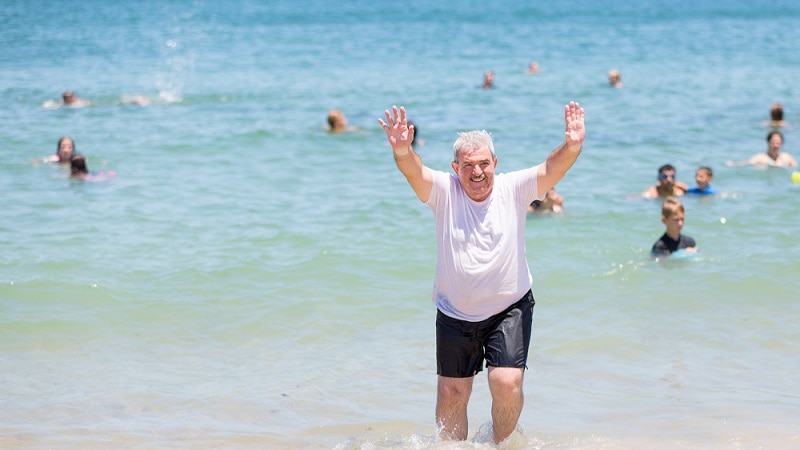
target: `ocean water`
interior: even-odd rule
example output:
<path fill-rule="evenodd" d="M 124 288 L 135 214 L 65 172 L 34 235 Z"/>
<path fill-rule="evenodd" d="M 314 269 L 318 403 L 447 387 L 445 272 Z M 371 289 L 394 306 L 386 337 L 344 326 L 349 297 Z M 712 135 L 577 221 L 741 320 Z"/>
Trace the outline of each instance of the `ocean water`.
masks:
<path fill-rule="evenodd" d="M 434 169 L 448 170 L 457 131 L 480 128 L 494 133 L 500 172 L 538 164 L 563 140 L 563 105 L 573 99 L 585 107 L 588 136 L 580 159 L 559 185 L 566 213 L 528 219 L 527 247 L 537 305 L 520 428 L 503 449 L 639 449 L 643 448 L 780 449 L 800 446 L 800 280 L 800 185 L 790 183 L 791 170 L 725 166 L 765 149 L 769 106 L 780 101 L 786 109 L 785 150 L 800 158 L 800 5 L 793 1 L 573 2 L 317 1 L 7 1 L 0 8 L 0 337 L 0 448 L 242 448 L 417 449 L 486 448 L 491 411 L 485 374 L 477 376 L 470 406 L 470 437 L 465 443 L 442 443 L 435 436 L 434 308 L 430 300 L 436 246 L 431 213 L 416 198 L 397 170 L 377 119 L 391 105 L 404 105 L 419 128 L 421 157 Z M 658 202 L 638 198 L 664 162 L 676 165 L 678 179 L 691 184 L 697 165 L 711 165 L 718 197 L 686 197 L 686 233 L 698 241 L 699 258 L 653 262 L 650 245 L 663 233 Z M 52 153 L 62 135 L 71 135 L 93 171 L 115 171 L 116 177 L 100 182 L 70 180 L 63 168 L 35 161 Z M 325 116 L 333 108 L 341 108 L 357 131 L 333 136 L 325 131 Z M 86 108 L 53 108 L 66 88 L 91 101 Z M 609 88 L 605 76 L 612 67 L 621 70 L 624 88 Z M 496 90 L 479 90 L 484 70 L 496 72 Z M 146 107 L 127 103 L 139 94 L 152 100 Z M 524 73 L 531 60 L 539 61 L 539 74 Z"/>

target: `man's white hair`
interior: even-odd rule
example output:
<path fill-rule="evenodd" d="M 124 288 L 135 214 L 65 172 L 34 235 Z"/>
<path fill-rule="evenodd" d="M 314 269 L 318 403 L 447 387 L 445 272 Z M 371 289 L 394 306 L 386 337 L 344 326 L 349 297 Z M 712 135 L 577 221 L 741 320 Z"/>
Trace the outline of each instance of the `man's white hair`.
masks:
<path fill-rule="evenodd" d="M 458 162 L 459 154 L 461 150 L 474 150 L 486 147 L 491 151 L 492 158 L 496 158 L 493 143 L 492 134 L 485 130 L 472 130 L 474 131 L 459 132 L 456 140 L 453 145 L 454 151 L 454 162 Z"/>

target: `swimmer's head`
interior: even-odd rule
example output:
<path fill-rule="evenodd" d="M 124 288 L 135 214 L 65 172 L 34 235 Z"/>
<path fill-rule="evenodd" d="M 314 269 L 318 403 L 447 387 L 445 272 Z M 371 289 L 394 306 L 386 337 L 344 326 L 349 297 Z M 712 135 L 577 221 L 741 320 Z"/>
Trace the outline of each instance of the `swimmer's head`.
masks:
<path fill-rule="evenodd" d="M 62 94 L 62 97 L 64 104 L 70 104 L 74 103 L 78 100 L 77 99 L 73 91 L 70 90 L 66 91 Z"/>
<path fill-rule="evenodd" d="M 347 120 L 343 112 L 339 110 L 335 109 L 328 112 L 327 120 L 329 125 L 330 131 L 334 132 L 338 132 L 346 130 L 347 126 Z"/>
<path fill-rule="evenodd" d="M 70 160 L 71 171 L 71 175 L 74 176 L 88 175 L 89 173 L 88 169 L 86 165 L 86 161 L 84 156 L 80 154 L 73 154 Z"/>
<path fill-rule="evenodd" d="M 69 162 L 71 157 L 75 151 L 75 146 L 74 142 L 72 138 L 68 136 L 64 136 L 58 140 L 56 154 L 60 162 Z"/>

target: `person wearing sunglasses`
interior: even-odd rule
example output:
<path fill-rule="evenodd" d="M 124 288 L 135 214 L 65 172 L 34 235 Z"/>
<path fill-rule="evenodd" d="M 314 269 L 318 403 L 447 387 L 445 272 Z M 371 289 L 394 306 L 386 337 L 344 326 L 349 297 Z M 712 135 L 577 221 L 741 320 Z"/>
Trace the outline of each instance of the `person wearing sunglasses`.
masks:
<path fill-rule="evenodd" d="M 687 184 L 676 181 L 676 169 L 671 164 L 665 164 L 660 167 L 658 171 L 657 181 L 655 185 L 649 188 L 641 193 L 642 197 L 649 198 L 663 198 L 671 196 L 681 196 L 685 194 L 688 188 Z"/>

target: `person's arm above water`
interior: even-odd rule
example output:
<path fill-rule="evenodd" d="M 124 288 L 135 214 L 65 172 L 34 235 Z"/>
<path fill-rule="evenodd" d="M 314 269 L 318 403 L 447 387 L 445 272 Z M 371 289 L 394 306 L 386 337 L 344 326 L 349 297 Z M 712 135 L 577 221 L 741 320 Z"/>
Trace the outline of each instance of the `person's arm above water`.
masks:
<path fill-rule="evenodd" d="M 797 167 L 798 163 L 792 155 L 788 153 L 785 152 L 780 154 L 779 159 L 783 161 L 783 164 L 788 167 Z"/>
<path fill-rule="evenodd" d="M 746 160 L 740 161 L 727 161 L 726 165 L 730 167 L 734 167 L 750 165 L 770 165 L 770 160 L 766 153 L 759 153 Z"/>
<path fill-rule="evenodd" d="M 660 195 L 658 195 L 657 187 L 655 186 L 651 186 L 651 187 L 642 192 L 641 193 L 640 195 L 645 198 L 656 198 Z"/>
<path fill-rule="evenodd" d="M 541 165 L 538 172 L 538 193 L 546 192 L 558 183 L 575 162 L 580 154 L 585 136 L 584 111 L 577 102 L 570 102 L 565 108 L 565 123 L 566 127 L 565 136 L 565 142 L 552 152 L 548 157 L 544 164 Z"/>
<path fill-rule="evenodd" d="M 397 167 L 403 174 L 419 199 L 425 204 L 429 199 L 433 181 L 430 169 L 424 166 L 419 155 L 415 153 L 411 145 L 414 137 L 414 125 L 409 126 L 405 109 L 401 107 L 393 106 L 391 115 L 387 109 L 385 113 L 386 121 L 379 118 L 379 123 L 386 133 L 388 141 L 392 148 Z"/>

